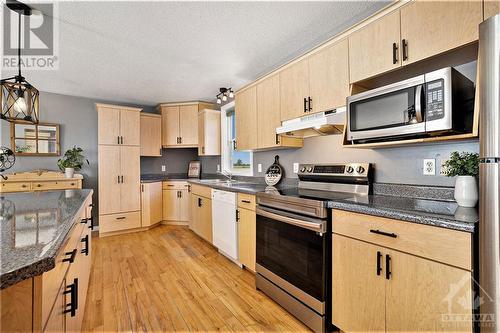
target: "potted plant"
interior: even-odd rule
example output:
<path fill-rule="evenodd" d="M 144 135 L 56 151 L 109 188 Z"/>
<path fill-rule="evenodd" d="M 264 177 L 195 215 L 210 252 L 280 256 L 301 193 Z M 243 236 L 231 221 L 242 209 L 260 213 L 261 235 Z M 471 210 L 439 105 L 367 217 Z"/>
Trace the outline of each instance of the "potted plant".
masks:
<path fill-rule="evenodd" d="M 62 158 L 58 160 L 57 165 L 61 171 L 65 172 L 66 178 L 73 178 L 75 170 L 78 171 L 82 169 L 84 162 L 89 163 L 82 153 L 83 149 L 75 146 L 71 149 L 67 150 Z"/>
<path fill-rule="evenodd" d="M 475 207 L 478 201 L 478 197 L 477 178 L 479 174 L 479 155 L 476 153 L 472 153 L 464 152 L 460 153 L 455 151 L 451 153 L 450 158 L 444 163 L 445 171 L 445 175 L 449 177 L 457 177 L 455 185 L 454 197 L 459 206 L 466 207 Z"/>

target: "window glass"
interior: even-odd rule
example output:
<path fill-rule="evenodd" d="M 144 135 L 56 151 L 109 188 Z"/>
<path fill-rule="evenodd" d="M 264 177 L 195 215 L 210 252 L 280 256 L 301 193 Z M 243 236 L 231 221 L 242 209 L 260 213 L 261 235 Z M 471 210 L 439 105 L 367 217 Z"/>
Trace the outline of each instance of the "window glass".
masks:
<path fill-rule="evenodd" d="M 222 156 L 222 170 L 231 174 L 253 176 L 252 159 L 252 152 L 246 151 L 238 151 L 234 149 L 236 140 L 236 116 L 234 110 L 234 102 L 222 107 L 222 115 L 224 119 L 222 121 L 222 139 L 223 143 Z"/>

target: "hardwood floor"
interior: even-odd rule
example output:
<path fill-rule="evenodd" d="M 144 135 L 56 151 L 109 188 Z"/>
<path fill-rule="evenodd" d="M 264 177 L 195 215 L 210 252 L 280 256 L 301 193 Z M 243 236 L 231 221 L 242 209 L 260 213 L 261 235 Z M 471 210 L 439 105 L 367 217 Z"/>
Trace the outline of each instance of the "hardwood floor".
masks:
<path fill-rule="evenodd" d="M 83 325 L 83 331 L 111 332 L 120 331 L 142 332 L 209 331 L 309 332 L 308 328 L 263 294 L 255 289 L 253 274 L 240 268 L 218 253 L 214 248 L 190 231 L 187 227 L 177 226 L 160 226 L 148 231 L 104 238 L 94 238 L 93 243 L 93 263 Z"/>

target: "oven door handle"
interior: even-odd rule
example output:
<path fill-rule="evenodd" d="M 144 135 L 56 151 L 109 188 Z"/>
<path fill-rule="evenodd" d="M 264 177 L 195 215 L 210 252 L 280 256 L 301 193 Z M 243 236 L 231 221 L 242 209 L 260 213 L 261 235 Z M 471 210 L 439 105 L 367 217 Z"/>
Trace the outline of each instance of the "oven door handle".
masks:
<path fill-rule="evenodd" d="M 321 221 L 321 223 L 310 222 L 305 220 L 298 219 L 285 216 L 270 212 L 262 208 L 257 207 L 256 214 L 265 217 L 278 221 L 282 222 L 302 228 L 310 230 L 322 234 L 326 232 L 326 225 L 325 221 Z"/>
<path fill-rule="evenodd" d="M 416 85 L 415 96 L 415 111 L 417 123 L 421 123 L 423 120 L 423 116 L 422 105 L 421 100 L 422 102 L 423 85 L 418 85 L 417 87 Z"/>

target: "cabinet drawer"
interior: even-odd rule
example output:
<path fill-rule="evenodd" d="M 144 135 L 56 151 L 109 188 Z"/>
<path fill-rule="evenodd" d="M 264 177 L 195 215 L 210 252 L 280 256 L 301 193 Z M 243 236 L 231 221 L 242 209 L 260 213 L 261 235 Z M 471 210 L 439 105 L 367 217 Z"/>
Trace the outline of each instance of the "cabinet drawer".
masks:
<path fill-rule="evenodd" d="M 189 188 L 188 187 L 188 183 L 185 181 L 163 181 L 162 184 L 162 188 L 165 189 L 175 189 L 180 190 Z"/>
<path fill-rule="evenodd" d="M 238 193 L 237 197 L 238 203 L 238 207 L 248 209 L 254 211 L 255 211 L 255 195 L 253 195 L 242 193 Z"/>
<path fill-rule="evenodd" d="M 194 194 L 207 198 L 211 198 L 211 190 L 213 190 L 209 187 L 195 184 L 191 184 L 191 192 Z"/>
<path fill-rule="evenodd" d="M 111 232 L 129 229 L 137 228 L 141 227 L 141 214 L 140 211 L 132 212 L 105 215 L 100 215 L 99 220 L 99 229 L 101 233 Z"/>
<path fill-rule="evenodd" d="M 73 251 L 77 251 L 84 229 L 89 226 L 86 224 L 80 223 L 80 219 L 85 218 L 85 210 L 83 207 L 79 216 L 81 217 L 76 221 L 69 235 L 65 245 L 62 248 L 58 254 L 55 261 L 55 267 L 51 270 L 43 273 L 42 278 L 42 327 L 44 326 L 49 316 L 53 304 L 58 296 L 59 290 L 68 269 L 70 265 L 70 261 L 62 261 L 71 257 L 70 253 Z M 79 254 L 76 252 L 75 256 Z"/>
<path fill-rule="evenodd" d="M 64 180 L 62 181 L 53 181 L 39 182 L 35 182 L 32 184 L 34 192 L 35 191 L 59 190 L 68 189 L 73 189 L 80 188 L 79 181 L 75 180 Z"/>
<path fill-rule="evenodd" d="M 29 182 L 2 182 L 0 188 L 0 192 L 19 192 L 30 191 L 31 189 L 31 183 Z"/>
<path fill-rule="evenodd" d="M 332 216 L 332 229 L 334 233 L 350 237 L 412 254 L 458 267 L 468 270 L 472 270 L 472 241 L 471 234 L 464 232 L 391 219 L 355 213 L 338 210 L 334 210 Z"/>

